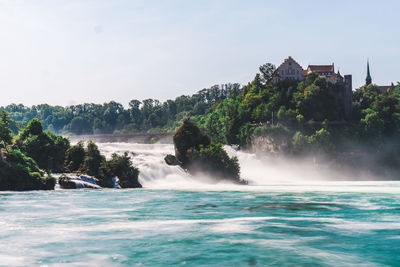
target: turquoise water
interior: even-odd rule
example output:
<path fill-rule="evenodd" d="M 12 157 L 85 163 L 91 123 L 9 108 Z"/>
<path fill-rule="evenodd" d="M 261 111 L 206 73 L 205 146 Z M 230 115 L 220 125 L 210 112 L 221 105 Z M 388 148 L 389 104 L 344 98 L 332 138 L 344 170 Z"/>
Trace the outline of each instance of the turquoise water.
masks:
<path fill-rule="evenodd" d="M 164 190 L 160 189 L 122 190 L 83 190 L 40 192 L 10 192 L 0 193 L 0 264 L 6 266 L 31 266 L 35 265 L 54 266 L 169 266 L 181 265 L 194 266 L 264 266 L 268 265 L 289 266 L 400 266 L 400 182 L 355 182 L 333 183 L 324 182 L 317 184 L 259 186 L 255 187 L 237 186 L 196 190 Z"/>

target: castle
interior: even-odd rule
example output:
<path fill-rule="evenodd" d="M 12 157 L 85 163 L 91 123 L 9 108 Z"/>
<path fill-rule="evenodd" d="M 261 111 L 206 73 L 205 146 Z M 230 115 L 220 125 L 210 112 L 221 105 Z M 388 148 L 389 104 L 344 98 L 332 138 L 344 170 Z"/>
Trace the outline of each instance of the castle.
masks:
<path fill-rule="evenodd" d="M 279 82 L 280 80 L 289 79 L 300 81 L 304 80 L 307 75 L 313 72 L 317 73 L 328 81 L 334 84 L 338 83 L 343 85 L 343 90 L 340 92 L 339 97 L 341 99 L 345 116 L 348 120 L 350 117 L 352 110 L 352 75 L 346 75 L 342 76 L 339 71 L 336 74 L 334 67 L 334 62 L 330 65 L 308 65 L 307 69 L 303 69 L 301 65 L 294 60 L 290 55 L 289 57 L 284 60 L 284 61 L 276 70 L 273 75 L 272 80 L 273 84 Z"/>

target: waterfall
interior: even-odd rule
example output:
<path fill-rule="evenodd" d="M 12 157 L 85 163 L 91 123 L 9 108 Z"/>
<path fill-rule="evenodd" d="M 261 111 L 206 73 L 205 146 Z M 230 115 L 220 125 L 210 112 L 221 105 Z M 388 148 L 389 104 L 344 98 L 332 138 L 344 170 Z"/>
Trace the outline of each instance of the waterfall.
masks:
<path fill-rule="evenodd" d="M 108 159 L 113 153 L 122 154 L 127 151 L 131 158 L 134 166 L 140 168 L 139 181 L 144 187 L 157 188 L 189 188 L 208 187 L 213 184 L 215 185 L 215 179 L 203 175 L 193 176 L 189 174 L 179 166 L 170 166 L 165 163 L 164 158 L 167 154 L 174 154 L 174 146 L 171 144 L 143 144 L 121 143 L 98 143 L 99 148 Z M 221 184 L 225 184 L 228 182 L 220 183 Z"/>
<path fill-rule="evenodd" d="M 236 186 L 227 181 L 217 183 L 215 178 L 198 175 L 194 177 L 186 172 L 180 166 L 170 166 L 165 163 L 164 158 L 167 154 L 174 154 L 174 146 L 171 144 L 145 144 L 123 143 L 98 143 L 99 149 L 105 154 L 107 158 L 111 157 L 112 153 L 122 154 L 127 151 L 131 158 L 134 166 L 140 169 L 139 181 L 145 188 L 201 188 Z M 338 174 L 331 171 L 319 169 L 308 161 L 294 161 L 279 159 L 271 157 L 260 158 L 254 154 L 236 150 L 229 146 L 225 146 L 224 148 L 230 156 L 237 156 L 241 169 L 241 177 L 248 181 L 250 186 L 286 185 L 307 183 L 315 181 L 330 180 L 337 178 Z"/>

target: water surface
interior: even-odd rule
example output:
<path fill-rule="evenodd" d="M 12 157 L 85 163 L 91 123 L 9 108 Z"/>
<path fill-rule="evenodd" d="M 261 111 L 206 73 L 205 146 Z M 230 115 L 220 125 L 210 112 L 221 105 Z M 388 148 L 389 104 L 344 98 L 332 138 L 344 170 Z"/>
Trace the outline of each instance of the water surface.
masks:
<path fill-rule="evenodd" d="M 226 190 L 153 190 L 149 189 L 131 190 L 88 190 L 0 193 L 0 262 L 6 266 L 56 265 L 105 266 L 154 266 L 177 265 L 200 266 L 264 266 L 270 264 L 300 266 L 398 266 L 400 259 L 400 184 L 395 182 L 369 183 L 335 184 L 332 191 L 327 190 L 328 185 L 323 185 L 324 191 L 305 190 L 304 186 L 293 186 L 282 192 L 281 187 L 259 187 L 255 190 L 239 190 L 233 187 Z"/>

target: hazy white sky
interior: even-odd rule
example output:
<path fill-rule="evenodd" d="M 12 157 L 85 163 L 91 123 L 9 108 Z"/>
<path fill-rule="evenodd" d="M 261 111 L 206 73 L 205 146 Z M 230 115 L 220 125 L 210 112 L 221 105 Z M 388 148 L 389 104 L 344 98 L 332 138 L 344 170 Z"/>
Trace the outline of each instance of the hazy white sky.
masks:
<path fill-rule="evenodd" d="M 203 88 L 216 84 L 232 82 L 246 83 L 254 77 L 259 65 L 268 62 L 278 65 L 290 54 L 305 68 L 309 64 L 329 64 L 334 62 L 342 74 L 353 74 L 353 86 L 358 87 L 364 83 L 367 60 L 369 56 L 373 82 L 384 85 L 400 81 L 400 21 L 398 17 L 400 1 L 391 0 L 373 1 L 315 1 L 199 0 L 144 0 L 0 0 L 0 104 L 21 103 L 28 105 L 43 103 L 66 105 L 86 102 L 101 103 L 112 100 L 126 104 L 132 99 L 156 98 L 163 100 L 186 94 L 191 94 Z"/>

